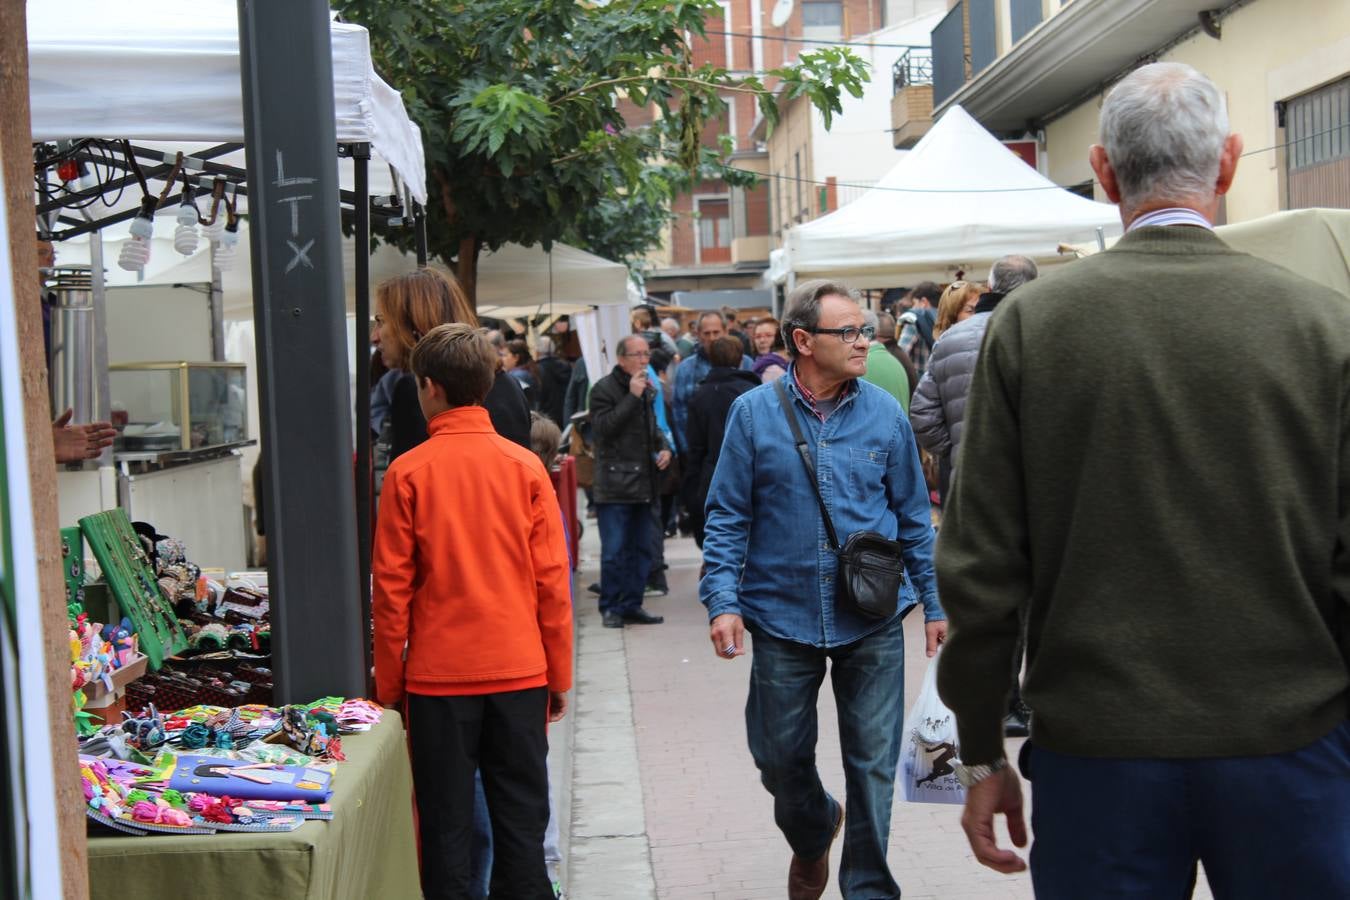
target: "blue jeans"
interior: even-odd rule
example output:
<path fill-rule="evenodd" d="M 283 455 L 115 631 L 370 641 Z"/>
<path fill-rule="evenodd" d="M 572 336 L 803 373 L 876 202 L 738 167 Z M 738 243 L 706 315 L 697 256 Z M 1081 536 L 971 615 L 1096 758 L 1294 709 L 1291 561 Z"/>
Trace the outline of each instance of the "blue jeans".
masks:
<path fill-rule="evenodd" d="M 493 859 L 493 847 L 490 817 L 480 770 L 474 772 L 474 792 L 473 829 L 470 858 L 470 884 L 476 900 L 485 900 L 489 896 Z"/>
<path fill-rule="evenodd" d="M 846 779 L 846 813 L 839 883 L 844 899 L 900 898 L 900 889 L 892 876 L 886 860 L 894 786 L 903 719 L 904 637 L 899 618 L 884 628 L 850 644 L 827 649 L 775 638 L 751 626 L 753 639 L 749 697 L 745 708 L 749 746 L 764 785 L 774 798 L 775 821 L 796 856 L 812 861 L 826 852 L 836 820 L 836 803 L 825 791 L 816 768 L 817 698 L 828 664 L 838 712 L 840 742 Z"/>
<path fill-rule="evenodd" d="M 646 583 L 652 565 L 649 532 L 654 526 L 651 503 L 596 503 L 597 519 L 601 542 L 601 569 L 599 609 L 601 613 L 613 612 L 621 614 L 641 607 Z"/>
<path fill-rule="evenodd" d="M 1202 862 L 1216 900 L 1317 900 L 1350 897 L 1350 723 L 1343 723 L 1327 736 L 1299 750 L 1266 756 L 1198 759 L 1133 759 L 1076 757 L 1031 746 L 1023 760 L 1033 791 L 1031 871 L 1037 900 L 1080 898 L 1168 900 L 1191 897 L 1197 861 Z"/>

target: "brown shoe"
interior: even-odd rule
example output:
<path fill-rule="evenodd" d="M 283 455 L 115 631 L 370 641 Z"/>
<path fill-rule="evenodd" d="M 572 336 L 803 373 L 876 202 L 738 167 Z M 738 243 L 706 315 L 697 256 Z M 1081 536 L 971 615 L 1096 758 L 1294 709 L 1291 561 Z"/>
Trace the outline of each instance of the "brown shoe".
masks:
<path fill-rule="evenodd" d="M 842 827 L 844 819 L 844 806 L 837 803 L 838 813 L 836 823 L 829 842 L 823 854 L 815 860 L 806 861 L 794 854 L 789 867 L 788 894 L 789 900 L 818 900 L 826 889 L 829 879 L 829 858 L 830 850 Z"/>

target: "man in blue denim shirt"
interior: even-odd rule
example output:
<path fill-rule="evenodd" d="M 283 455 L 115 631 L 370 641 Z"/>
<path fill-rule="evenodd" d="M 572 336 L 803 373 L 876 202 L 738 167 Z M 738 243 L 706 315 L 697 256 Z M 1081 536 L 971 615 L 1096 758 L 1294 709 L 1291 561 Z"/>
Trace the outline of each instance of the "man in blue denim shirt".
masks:
<path fill-rule="evenodd" d="M 755 637 L 746 718 L 750 749 L 767 790 L 774 796 L 775 819 L 794 853 L 789 870 L 789 898 L 819 898 L 828 883 L 828 851 L 844 820 L 844 808 L 823 789 L 815 764 L 817 697 L 829 662 L 839 719 L 848 812 L 840 886 L 845 900 L 901 897 L 886 861 L 893 790 L 904 714 L 902 614 L 922 601 L 929 657 L 947 633 L 938 599 L 932 558 L 934 539 L 927 491 L 912 431 L 895 398 L 863 380 L 870 336 L 847 286 L 812 280 L 792 291 L 782 328 L 794 364 L 784 379 L 796 417 L 813 452 L 819 488 L 841 541 L 856 531 L 875 531 L 901 542 L 907 575 L 897 615 L 883 622 L 865 618 L 835 603 L 837 563 L 805 468 L 773 385 L 755 388 L 734 402 L 706 508 L 705 575 L 699 597 L 708 609 L 714 653 L 727 660 L 743 654 L 745 628 Z"/>

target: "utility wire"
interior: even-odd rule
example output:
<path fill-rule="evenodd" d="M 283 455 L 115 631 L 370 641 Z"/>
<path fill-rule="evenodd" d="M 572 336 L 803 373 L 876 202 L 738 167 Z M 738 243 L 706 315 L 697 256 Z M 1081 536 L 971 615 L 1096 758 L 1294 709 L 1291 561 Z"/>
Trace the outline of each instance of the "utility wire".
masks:
<path fill-rule="evenodd" d="M 772 173 L 762 173 L 734 166 L 726 166 L 730 170 L 791 183 L 798 183 L 826 187 L 867 189 L 901 193 L 928 194 L 974 194 L 1031 192 L 1081 189 L 1090 183 L 1084 182 L 1071 186 L 1051 185 L 1035 187 L 1013 188 L 926 189 L 920 188 L 907 188 L 845 182 L 829 182 Z M 1350 125 L 1342 125 L 1278 144 L 1245 152 L 1240 158 L 1244 158 L 1281 149 L 1337 131 L 1346 130 Z M 1089 184 L 1095 188 L 1099 183 L 1094 180 Z"/>

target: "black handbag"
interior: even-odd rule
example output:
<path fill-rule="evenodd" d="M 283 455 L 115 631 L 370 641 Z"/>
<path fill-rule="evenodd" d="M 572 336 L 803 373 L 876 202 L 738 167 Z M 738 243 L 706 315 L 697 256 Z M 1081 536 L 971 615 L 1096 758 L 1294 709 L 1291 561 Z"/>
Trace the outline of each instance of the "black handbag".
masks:
<path fill-rule="evenodd" d="M 796 442 L 796 448 L 806 470 L 822 516 L 831 548 L 838 558 L 837 587 L 837 603 L 869 619 L 888 619 L 897 612 L 899 593 L 904 583 L 904 566 L 901 544 L 875 531 L 861 531 L 851 534 L 841 547 L 830 515 L 819 489 L 814 463 L 786 390 L 781 379 L 774 382 L 779 400 Z"/>

